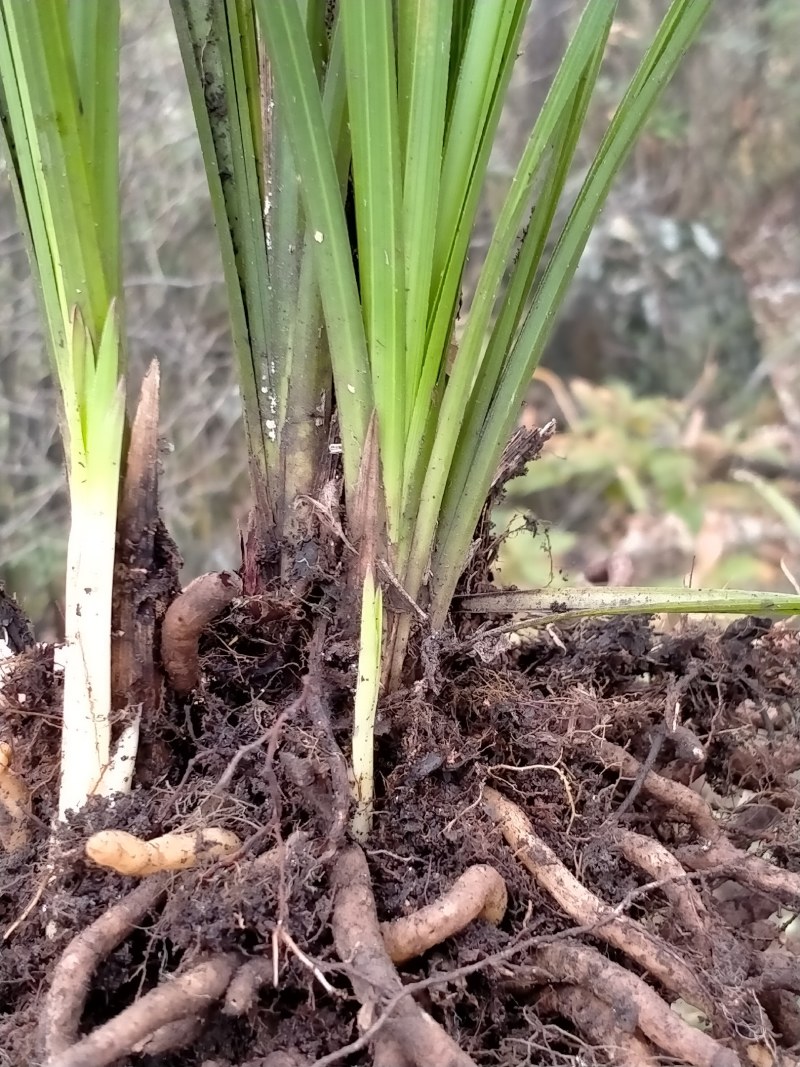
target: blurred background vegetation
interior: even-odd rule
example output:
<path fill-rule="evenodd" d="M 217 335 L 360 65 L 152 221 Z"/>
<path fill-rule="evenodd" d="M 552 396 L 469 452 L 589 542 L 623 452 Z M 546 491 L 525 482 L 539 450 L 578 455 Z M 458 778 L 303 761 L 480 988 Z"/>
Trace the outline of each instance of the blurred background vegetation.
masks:
<path fill-rule="evenodd" d="M 496 516 L 498 531 L 510 531 L 501 548 L 499 577 L 512 583 L 720 584 L 790 590 L 800 569 L 800 104 L 800 7 L 795 0 L 721 0 L 629 162 L 593 237 L 521 417 L 526 423 L 555 418 L 559 429 L 543 458 L 512 484 Z M 123 4 L 122 167 L 128 332 L 132 364 L 139 374 L 154 356 L 162 366 L 162 492 L 165 517 L 186 561 L 183 578 L 238 562 L 238 524 L 248 505 L 246 462 L 218 252 L 191 110 L 167 3 L 161 0 Z M 3 173 L 0 188 L 0 577 L 38 624 L 40 639 L 58 637 L 66 543 L 67 500 L 46 351 L 11 194 Z M 534 0 L 523 51 L 505 112 L 465 284 L 465 305 L 497 211 L 529 128 L 540 106 L 582 0 Z M 586 140 L 595 143 L 665 6 L 667 0 L 622 0 Z"/>

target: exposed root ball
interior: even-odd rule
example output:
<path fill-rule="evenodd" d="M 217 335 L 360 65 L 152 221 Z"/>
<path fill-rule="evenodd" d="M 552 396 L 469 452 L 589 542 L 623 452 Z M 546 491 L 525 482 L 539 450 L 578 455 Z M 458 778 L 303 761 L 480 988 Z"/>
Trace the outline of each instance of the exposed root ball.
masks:
<path fill-rule="evenodd" d="M 334 941 L 339 958 L 348 964 L 354 992 L 364 1007 L 358 1019 L 368 1027 L 375 1023 L 379 1007 L 389 997 L 402 993 L 402 983 L 385 949 L 378 920 L 367 863 L 360 848 L 354 846 L 341 854 L 335 866 L 336 891 L 332 922 Z M 460 1049 L 439 1024 L 407 995 L 400 1000 L 375 1037 L 374 1063 L 410 1064 L 414 1067 L 476 1067 L 474 1061 Z"/>
<path fill-rule="evenodd" d="M 604 957 L 594 948 L 563 942 L 542 947 L 536 954 L 536 962 L 551 978 L 583 987 L 612 1007 L 617 1018 L 627 1019 L 632 1032 L 636 1027 L 661 1050 L 678 1061 L 698 1067 L 740 1067 L 738 1055 L 701 1031 L 688 1025 L 641 979 Z"/>
<path fill-rule="evenodd" d="M 487 865 L 474 865 L 464 872 L 441 898 L 409 915 L 381 924 L 381 931 L 386 949 L 393 963 L 398 964 L 412 959 L 459 932 L 479 917 L 495 925 L 501 922 L 507 906 L 507 892 L 504 880 L 494 867 Z"/>
<path fill-rule="evenodd" d="M 230 604 L 242 591 L 242 580 L 233 572 L 224 571 L 204 574 L 193 580 L 170 605 L 163 620 L 161 643 L 161 650 L 163 666 L 176 692 L 182 695 L 189 693 L 198 683 L 200 675 L 199 656 L 199 640 L 204 628 Z"/>
<path fill-rule="evenodd" d="M 147 841 L 121 830 L 106 830 L 95 833 L 85 842 L 86 857 L 96 864 L 124 875 L 140 877 L 171 871 L 190 869 L 205 861 L 235 852 L 242 846 L 238 837 L 229 831 L 217 828 L 206 828 L 196 832 L 175 832 Z"/>
<path fill-rule="evenodd" d="M 574 920 L 583 925 L 596 926 L 596 936 L 617 948 L 647 970 L 664 985 L 713 1018 L 714 1007 L 712 998 L 692 969 L 667 943 L 651 933 L 633 919 L 619 915 L 584 886 L 571 874 L 554 853 L 534 832 L 531 822 L 518 806 L 490 787 L 485 787 L 483 795 L 484 807 L 497 824 L 519 860 L 542 886 Z"/>
<path fill-rule="evenodd" d="M 614 1063 L 631 1067 L 658 1067 L 659 1062 L 652 1047 L 639 1032 L 628 1033 L 620 1026 L 616 1013 L 612 1007 L 583 987 L 568 984 L 548 986 L 536 1000 L 537 1014 L 562 1016 L 571 1020 L 583 1038 L 606 1050 Z"/>
<path fill-rule="evenodd" d="M 32 811 L 29 791 L 24 781 L 11 771 L 12 757 L 11 745 L 3 741 L 0 745 L 0 806 L 5 811 L 0 813 L 0 846 L 7 852 L 19 851 L 27 845 L 29 840 L 29 819 Z"/>

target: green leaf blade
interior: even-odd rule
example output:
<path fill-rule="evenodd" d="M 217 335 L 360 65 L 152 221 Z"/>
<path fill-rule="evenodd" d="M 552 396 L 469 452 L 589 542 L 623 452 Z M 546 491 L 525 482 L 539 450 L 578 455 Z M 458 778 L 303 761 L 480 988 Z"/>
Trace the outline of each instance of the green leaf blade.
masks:
<path fill-rule="evenodd" d="M 268 0 L 257 0 L 256 6 L 276 79 L 279 106 L 283 109 L 288 134 L 301 179 L 301 189 L 306 220 L 312 235 L 340 414 L 346 486 L 350 495 L 355 489 L 361 452 L 373 403 L 367 346 L 336 165 L 325 121 L 311 52 L 301 16 L 294 3 L 272 3 Z"/>
<path fill-rule="evenodd" d="M 481 447 L 474 455 L 469 477 L 476 494 L 486 496 L 508 436 L 518 415 L 520 401 L 537 364 L 558 309 L 573 276 L 589 234 L 636 137 L 687 47 L 696 35 L 714 0 L 674 0 L 619 106 L 586 177 L 536 293 L 531 308 L 499 376 L 480 433 Z M 462 506 L 453 509 L 453 521 L 443 537 L 437 541 L 438 575 L 435 579 L 435 622 L 441 626 L 458 577 L 459 561 L 466 555 L 477 513 Z"/>
<path fill-rule="evenodd" d="M 402 0 L 398 14 L 398 94 L 401 124 L 400 136 L 403 149 L 403 221 L 406 297 L 407 395 L 415 396 L 424 359 L 433 270 L 433 258 L 439 202 L 439 189 L 443 155 L 448 83 L 447 57 L 450 53 L 453 0 L 445 0 L 432 4 L 425 0 Z"/>
<path fill-rule="evenodd" d="M 402 195 L 399 144 L 399 123 L 391 6 L 390 0 L 350 0 L 340 8 L 345 46 L 361 293 L 364 321 L 373 383 L 390 541 L 398 538 L 406 431 L 405 290 L 401 228 Z"/>
<path fill-rule="evenodd" d="M 419 583 L 424 562 L 429 558 L 451 476 L 453 462 L 458 448 L 461 429 L 470 407 L 465 401 L 473 393 L 485 348 L 485 338 L 490 319 L 536 178 L 557 130 L 561 129 L 561 141 L 568 145 L 566 164 L 570 161 L 583 122 L 564 123 L 562 116 L 570 110 L 589 69 L 596 76 L 598 63 L 616 6 L 616 0 L 590 0 L 559 69 L 539 118 L 527 143 L 496 225 L 479 280 L 453 372 L 445 391 L 436 431 L 435 440 L 422 487 L 409 576 L 412 590 Z M 560 190 L 559 184 L 551 180 L 551 188 L 544 190 L 542 196 L 552 202 L 552 209 L 541 212 L 545 223 L 552 217 Z M 459 458 L 461 469 L 470 467 L 471 457 L 461 447 Z M 500 351 L 500 359 L 493 359 L 494 377 L 498 372 L 496 362 L 501 366 L 504 353 Z M 483 501 L 476 498 L 472 501 L 477 508 L 475 522 Z M 566 166 L 562 166 L 554 177 L 565 176 Z M 593 82 L 581 96 L 588 98 Z M 455 509 L 465 511 L 462 499 Z M 493 376 L 488 372 L 485 377 L 490 385 Z M 485 394 L 486 385 L 478 378 Z"/>

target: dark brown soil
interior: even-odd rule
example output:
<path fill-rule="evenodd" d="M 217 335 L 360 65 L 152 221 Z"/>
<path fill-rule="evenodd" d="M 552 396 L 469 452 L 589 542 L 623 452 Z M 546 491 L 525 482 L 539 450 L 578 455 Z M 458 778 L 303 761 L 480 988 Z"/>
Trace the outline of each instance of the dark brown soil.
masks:
<path fill-rule="evenodd" d="M 640 925 L 693 971 L 713 1007 L 710 1032 L 728 1056 L 708 1063 L 795 1063 L 789 1051 L 800 1039 L 800 959 L 774 914 L 792 905 L 791 890 L 762 891 L 730 861 L 702 872 L 695 847 L 709 844 L 684 815 L 657 800 L 645 780 L 609 768 L 598 737 L 624 748 L 665 780 L 689 785 L 712 803 L 728 844 L 768 855 L 774 866 L 800 879 L 800 811 L 796 773 L 800 765 L 800 637 L 759 619 L 738 621 L 722 633 L 689 625 L 658 634 L 646 620 L 623 619 L 545 630 L 492 660 L 433 648 L 427 678 L 381 706 L 377 743 L 379 801 L 374 834 L 365 850 L 380 920 L 392 920 L 436 899 L 472 864 L 490 864 L 504 876 L 510 902 L 498 928 L 480 920 L 398 970 L 405 984 L 419 983 L 416 999 L 478 1065 L 630 1063 L 633 1053 L 610 1037 L 637 1039 L 652 1063 L 670 1061 L 633 1007 L 631 1018 L 579 976 L 574 962 L 546 963 L 561 946 L 588 946 L 645 981 L 666 1005 L 678 996 L 597 929 L 568 913 L 516 857 L 480 800 L 485 784 L 525 811 L 536 833 L 586 889 Z M 216 953 L 266 961 L 269 977 L 249 1011 L 233 1017 L 214 1002 L 186 1047 L 119 1061 L 154 1067 L 218 1067 L 316 1063 L 359 1038 L 359 1002 L 334 944 L 332 873 L 345 842 L 338 747 L 347 755 L 355 659 L 352 644 L 326 639 L 312 685 L 303 682 L 308 632 L 301 616 L 254 598 L 241 600 L 202 639 L 203 682 L 188 700 L 166 696 L 156 739 L 169 752 L 168 773 L 151 781 L 142 766 L 138 789 L 112 806 L 98 802 L 71 824 L 51 865 L 47 830 L 55 809 L 60 695 L 50 652 L 30 648 L 17 658 L 0 697 L 0 738 L 13 738 L 16 769 L 33 790 L 35 820 L 28 849 L 0 857 L 0 1064 L 40 1063 L 47 993 L 57 962 L 72 938 L 140 883 L 89 865 L 81 844 L 93 830 L 118 826 L 148 839 L 175 828 L 215 825 L 234 831 L 246 844 L 234 859 L 170 877 L 165 897 L 99 965 L 90 980 L 79 1031 L 89 1034 L 172 974 Z M 661 843 L 693 873 L 682 882 L 654 878 L 624 858 L 620 835 L 626 829 Z M 307 834 L 299 850 L 264 874 L 252 861 L 300 829 Z M 688 931 L 669 889 L 692 886 L 702 907 L 698 928 Z M 612 1030 L 596 1029 L 602 1013 L 584 1019 L 568 992 L 584 988 L 584 1004 L 612 1003 Z M 340 1063 L 392 1065 L 367 1046 L 341 1058 Z M 767 949 L 776 952 L 773 981 L 763 959 Z"/>

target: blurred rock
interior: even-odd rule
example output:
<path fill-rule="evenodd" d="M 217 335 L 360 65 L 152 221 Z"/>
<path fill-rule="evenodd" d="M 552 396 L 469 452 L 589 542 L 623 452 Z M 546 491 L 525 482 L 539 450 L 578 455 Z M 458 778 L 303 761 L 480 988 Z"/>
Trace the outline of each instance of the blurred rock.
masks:
<path fill-rule="evenodd" d="M 541 363 L 565 378 L 580 377 L 596 383 L 618 378 L 629 384 L 636 394 L 683 398 L 690 394 L 707 412 L 710 422 L 719 424 L 753 406 L 754 390 L 766 388 L 760 368 L 760 351 L 743 278 L 711 231 L 703 223 L 680 222 L 643 211 L 612 213 L 602 221 L 590 239 L 571 292 Z"/>

